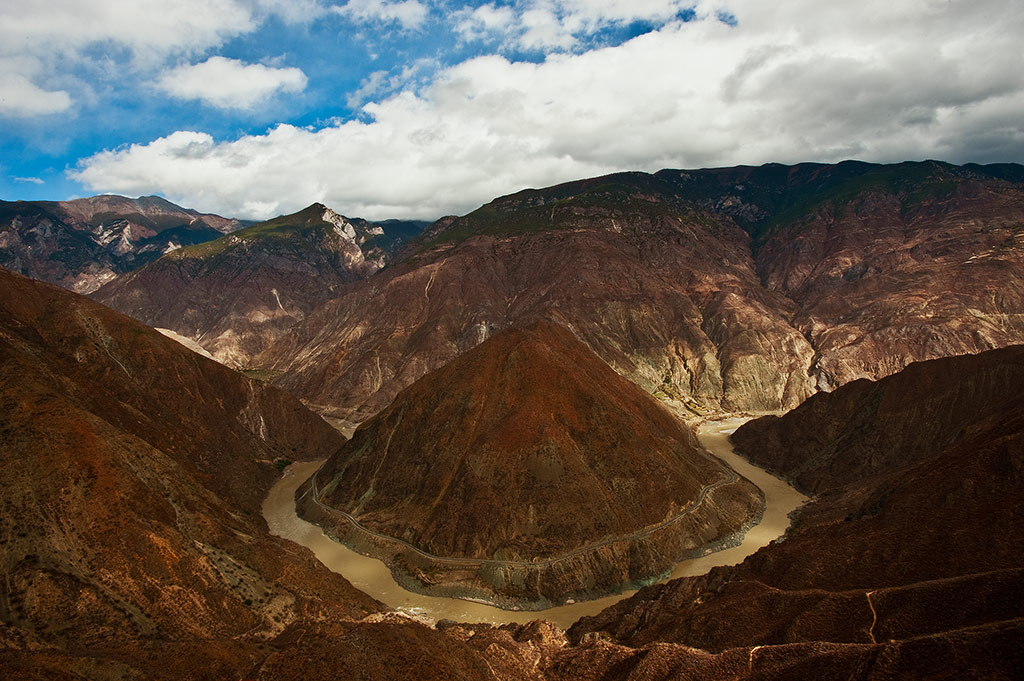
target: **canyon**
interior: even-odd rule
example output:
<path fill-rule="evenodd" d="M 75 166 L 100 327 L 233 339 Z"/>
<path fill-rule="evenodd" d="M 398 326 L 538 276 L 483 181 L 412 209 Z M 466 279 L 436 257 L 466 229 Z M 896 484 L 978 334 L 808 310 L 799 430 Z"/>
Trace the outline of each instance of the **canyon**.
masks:
<path fill-rule="evenodd" d="M 619 376 L 564 328 L 542 322 L 501 332 L 403 391 L 388 408 L 366 423 L 298 492 L 300 514 L 366 554 L 381 557 L 404 586 L 430 594 L 468 597 L 529 610 L 598 596 L 658 577 L 683 558 L 701 554 L 707 545 L 738 540 L 764 508 L 760 490 L 702 450 L 691 433 L 646 393 Z"/>
<path fill-rule="evenodd" d="M 1013 165 L 848 162 L 617 174 L 504 196 L 466 215 L 424 225 L 349 219 L 320 204 L 168 253 L 140 267 L 105 265 L 115 276 L 78 280 L 69 265 L 28 272 L 92 294 L 90 298 L 0 269 L 0 504 L 0 666 L 5 678 L 504 679 L 1013 678 L 1021 666 L 1024 619 L 1020 490 L 1024 450 L 1024 168 Z M 437 619 L 373 598 L 291 540 L 266 496 L 285 470 L 298 514 L 354 548 L 383 558 L 396 581 L 416 590 L 521 608 L 485 621 Z M 631 590 L 552 624 L 541 609 L 620 590 Z M 727 465 L 713 455 L 730 442 L 743 458 L 794 485 L 786 505 L 763 504 L 789 487 L 742 461 Z M 751 544 L 762 512 L 778 530 Z M 99 196 L 81 219 L 106 225 Z M 207 352 L 215 362 L 154 329 L 154 325 Z M 329 543 L 316 525 L 301 531 Z"/>

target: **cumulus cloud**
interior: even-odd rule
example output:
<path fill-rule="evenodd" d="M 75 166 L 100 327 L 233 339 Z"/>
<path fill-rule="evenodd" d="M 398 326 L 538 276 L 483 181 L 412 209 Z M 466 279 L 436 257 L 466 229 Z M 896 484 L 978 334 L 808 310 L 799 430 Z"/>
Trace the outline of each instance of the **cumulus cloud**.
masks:
<path fill-rule="evenodd" d="M 687 15 L 693 10 L 693 0 L 525 0 L 509 5 L 486 4 L 473 8 L 465 8 L 454 13 L 456 31 L 463 41 L 501 39 L 503 48 L 539 51 L 565 50 L 579 50 L 592 35 L 608 27 L 625 25 L 640 21 L 660 25 Z"/>
<path fill-rule="evenodd" d="M 246 64 L 236 59 L 214 56 L 201 63 L 176 67 L 163 75 L 158 82 L 158 86 L 169 94 L 182 99 L 197 99 L 216 107 L 224 109 L 250 109 L 278 92 L 301 92 L 307 84 L 307 78 L 301 70 L 293 67 L 281 68 L 268 67 L 261 64 Z"/>
<path fill-rule="evenodd" d="M 34 0 L 30 2 L 5 2 L 0 4 L 0 115 L 27 116 L 61 112 L 73 106 L 72 94 L 65 90 L 49 90 L 39 84 L 42 77 L 61 73 L 78 64 L 98 59 L 103 68 L 123 78 L 125 69 L 111 67 L 108 61 L 113 59 L 123 65 L 126 61 L 119 53 L 123 50 L 134 66 L 151 70 L 160 67 L 168 57 L 200 55 L 232 38 L 253 31 L 269 16 L 277 16 L 287 23 L 309 22 L 323 16 L 327 12 L 320 0 L 177 0 L 169 3 L 163 0 Z M 18 60 L 19 67 L 12 76 L 2 68 L 2 60 Z M 99 52 L 89 51 L 101 45 Z"/>
<path fill-rule="evenodd" d="M 244 217 L 268 217 L 319 200 L 347 213 L 372 217 L 430 217 L 466 211 L 495 196 L 522 188 L 627 169 L 860 159 L 874 161 L 937 158 L 960 162 L 1019 160 L 1024 154 L 1024 70 L 1020 69 L 1019 35 L 1024 35 L 1024 10 L 1009 11 L 1001 0 L 866 0 L 856 7 L 806 0 L 770 4 L 755 0 L 698 1 L 691 21 L 674 21 L 615 47 L 549 55 L 542 63 L 514 62 L 503 56 L 481 56 L 436 72 L 428 86 L 400 91 L 363 106 L 361 119 L 310 129 L 281 125 L 264 133 L 221 142 L 199 132 L 184 132 L 85 159 L 73 175 L 91 189 L 136 194 L 161 191 L 188 205 Z M 579 7 L 627 7 L 620 3 L 578 0 Z"/>
<path fill-rule="evenodd" d="M 372 21 L 397 22 L 405 29 L 415 29 L 421 27 L 428 14 L 428 8 L 417 0 L 350 0 L 344 5 L 331 8 L 337 13 L 357 21 L 365 22 Z"/>
<path fill-rule="evenodd" d="M 3 83 L 0 87 L 0 114 L 11 116 L 28 116 L 63 112 L 72 106 L 72 95 L 66 90 L 50 91 L 39 85 L 40 78 L 84 59 L 83 54 L 90 45 L 105 44 L 126 48 L 135 60 L 145 63 L 157 63 L 167 54 L 176 52 L 193 53 L 221 43 L 226 38 L 254 29 L 255 22 L 251 9 L 239 0 L 182 0 L 172 3 L 155 0 L 99 0 L 92 2 L 77 0 L 38 0 L 30 3 L 0 2 L 0 60 L 18 60 L 19 68 L 15 74 L 1 73 Z"/>
<path fill-rule="evenodd" d="M 64 90 L 50 91 L 39 87 L 23 74 L 4 69 L 0 62 L 0 115 L 12 117 L 27 117 L 58 113 L 68 110 L 72 103 L 70 95 Z"/>
<path fill-rule="evenodd" d="M 455 30 L 463 40 L 475 40 L 497 35 L 503 35 L 511 29 L 516 18 L 516 14 L 510 6 L 497 6 L 493 3 L 483 5 L 473 8 L 463 8 L 453 13 L 455 20 Z"/>

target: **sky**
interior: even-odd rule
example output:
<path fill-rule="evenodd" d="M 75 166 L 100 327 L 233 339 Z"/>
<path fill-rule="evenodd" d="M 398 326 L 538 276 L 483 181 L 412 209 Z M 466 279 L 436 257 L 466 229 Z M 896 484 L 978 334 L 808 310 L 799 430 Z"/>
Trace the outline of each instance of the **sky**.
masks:
<path fill-rule="evenodd" d="M 0 198 L 60 200 L 103 193 L 163 196 L 181 205 L 233 217 L 262 220 L 321 202 L 350 217 L 430 219 L 469 211 L 502 194 L 611 172 L 801 162 L 939 160 L 983 163 L 1024 161 L 1024 1 L 1000 0 L 492 0 L 0 0 Z"/>

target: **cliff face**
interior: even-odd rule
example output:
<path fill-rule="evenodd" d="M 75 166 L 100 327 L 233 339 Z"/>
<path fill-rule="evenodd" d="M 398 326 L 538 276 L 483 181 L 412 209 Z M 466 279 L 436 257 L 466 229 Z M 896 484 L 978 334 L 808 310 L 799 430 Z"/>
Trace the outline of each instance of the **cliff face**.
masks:
<path fill-rule="evenodd" d="M 1024 542 L 1017 530 L 1024 519 L 1019 500 L 1024 468 L 1024 348 L 1014 347 L 968 356 L 921 362 L 876 383 L 859 381 L 814 398 L 782 418 L 766 417 L 742 426 L 733 437 L 739 450 L 817 492 L 816 501 L 801 511 L 785 540 L 764 548 L 739 566 L 713 570 L 710 574 L 651 587 L 594 618 L 584 618 L 568 633 L 576 641 L 589 632 L 604 632 L 621 644 L 637 648 L 657 642 L 683 644 L 714 652 L 738 647 L 780 646 L 762 651 L 749 650 L 752 671 L 756 662 L 769 668 L 788 658 L 799 678 L 813 665 L 798 646 L 814 642 L 822 661 L 872 677 L 896 666 L 906 674 L 964 674 L 971 670 L 988 670 L 1001 679 L 1020 656 L 1004 646 L 1024 629 L 1024 605 L 1022 601 Z"/>
<path fill-rule="evenodd" d="M 239 221 L 186 209 L 155 196 L 132 199 L 119 196 L 105 195 L 62 202 L 0 202 L 0 266 L 12 271 L 62 286 L 80 293 L 90 293 L 117 276 L 154 260 L 165 253 L 181 247 L 211 240 L 242 227 Z"/>
<path fill-rule="evenodd" d="M 257 362 L 283 372 L 279 384 L 336 415 L 359 422 L 385 407 L 401 389 L 501 329 L 544 318 L 566 326 L 618 372 L 687 414 L 724 410 L 780 410 L 794 407 L 809 395 L 858 378 L 887 376 L 912 361 L 1006 346 L 1024 340 L 1024 183 L 1005 168 L 926 163 L 891 166 L 846 163 L 833 166 L 813 165 L 621 174 L 505 196 L 466 216 L 441 220 L 425 232 L 407 259 L 346 290 L 344 298 L 326 302 L 289 335 L 263 353 Z"/>
<path fill-rule="evenodd" d="M 1000 420 L 1013 421 L 1020 406 L 1024 381 L 1024 346 L 1015 346 L 998 351 L 912 364 L 901 372 L 881 381 L 858 380 L 831 394 L 816 395 L 783 417 L 768 416 L 746 424 L 732 438 L 738 451 L 759 465 L 792 479 L 804 491 L 816 493 L 856 483 L 876 475 L 925 460 L 960 443 L 974 431 L 994 428 Z"/>
<path fill-rule="evenodd" d="M 270 638 L 298 619 L 331 620 L 373 611 L 380 606 L 316 563 L 311 555 L 269 535 L 259 513 L 263 495 L 277 475 L 273 460 L 319 457 L 340 443 L 337 433 L 286 393 L 248 380 L 119 314 L 67 291 L 0 271 L 0 424 L 3 483 L 0 487 L 0 568 L 3 574 L 0 609 L 6 648 L 97 649 L 114 639 L 127 648 L 142 640 L 169 641 L 250 636 Z"/>
<path fill-rule="evenodd" d="M 345 284 L 361 279 L 378 270 L 402 241 L 402 229 L 389 236 L 382 227 L 361 220 L 346 218 L 317 203 L 304 210 L 249 227 L 214 241 L 176 251 L 99 289 L 92 297 L 150 325 L 170 329 L 197 342 L 220 361 L 239 367 L 248 367 L 252 357 L 305 318 L 318 303 L 342 295 Z"/>
<path fill-rule="evenodd" d="M 616 374 L 565 329 L 546 322 L 500 333 L 404 390 L 389 407 L 358 430 L 353 438 L 318 471 L 315 490 L 299 490 L 304 512 L 361 547 L 368 542 L 352 535 L 347 518 L 331 519 L 319 504 L 345 512 L 368 530 L 402 540 L 427 553 L 447 559 L 492 560 L 531 564 L 525 586 L 508 577 L 490 587 L 498 594 L 525 601 L 574 597 L 657 576 L 688 552 L 731 535 L 749 523 L 762 507 L 758 490 L 695 445 L 693 435 L 644 392 Z M 466 585 L 459 576 L 436 577 L 445 567 L 439 565 L 427 586 L 478 589 L 487 565 Z M 416 556 L 385 556 L 390 565 L 416 561 Z M 473 566 L 459 564 L 451 571 L 473 572 Z M 576 552 L 584 554 L 575 562 L 563 559 Z M 389 553 L 408 553 L 401 546 Z M 535 561 L 556 563 L 539 567 Z"/>

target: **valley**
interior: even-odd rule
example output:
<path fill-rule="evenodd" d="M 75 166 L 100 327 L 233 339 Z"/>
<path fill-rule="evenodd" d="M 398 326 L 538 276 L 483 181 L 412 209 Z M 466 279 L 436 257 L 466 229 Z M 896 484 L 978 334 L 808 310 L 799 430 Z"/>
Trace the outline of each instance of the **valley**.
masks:
<path fill-rule="evenodd" d="M 6 203 L 0 253 L 21 274 L 0 270 L 0 671 L 9 679 L 378 678 L 537 680 L 620 679 L 1014 678 L 1024 647 L 1024 517 L 1024 170 L 1014 165 L 956 165 L 930 161 L 884 165 L 853 162 L 618 173 L 502 196 L 468 213 L 431 222 L 350 219 L 323 204 L 254 224 L 216 217 L 149 197 Z"/>
<path fill-rule="evenodd" d="M 449 620 L 466 623 L 485 622 L 493 624 L 527 623 L 539 617 L 565 629 L 584 615 L 595 615 L 614 603 L 633 594 L 637 590 L 625 590 L 621 593 L 576 603 L 552 607 L 539 612 L 504 610 L 483 603 L 414 593 L 400 586 L 383 562 L 360 554 L 331 539 L 317 526 L 301 519 L 296 513 L 294 498 L 296 491 L 324 462 L 315 461 L 304 464 L 293 464 L 270 492 L 263 506 L 263 513 L 272 534 L 286 538 L 310 549 L 324 565 L 341 574 L 356 587 L 394 609 L 435 620 Z M 787 484 L 753 465 L 733 452 L 727 438 L 746 418 L 707 421 L 698 432 L 702 446 L 761 489 L 765 497 L 765 508 L 758 523 L 746 531 L 739 545 L 708 552 L 702 556 L 685 560 L 675 565 L 664 580 L 703 574 L 715 567 L 736 564 L 773 540 L 784 535 L 790 523 L 790 514 L 806 502 L 806 498 Z"/>

